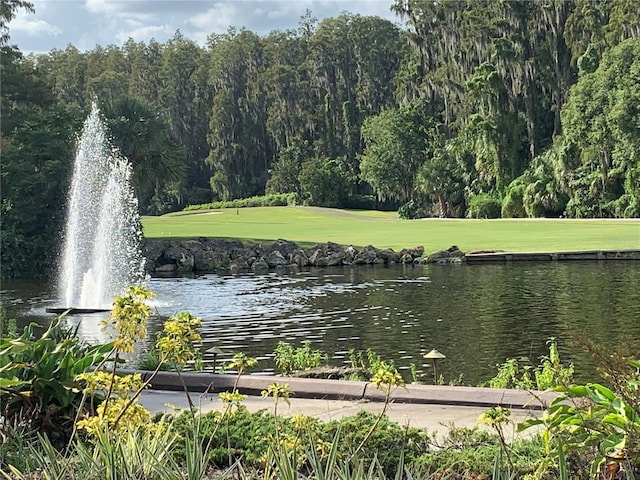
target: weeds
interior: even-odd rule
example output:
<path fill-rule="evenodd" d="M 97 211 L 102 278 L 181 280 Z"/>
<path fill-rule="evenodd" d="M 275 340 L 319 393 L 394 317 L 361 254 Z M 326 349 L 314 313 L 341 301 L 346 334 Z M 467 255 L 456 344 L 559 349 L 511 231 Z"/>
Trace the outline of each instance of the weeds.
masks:
<path fill-rule="evenodd" d="M 327 356 L 324 352 L 311 348 L 311 342 L 307 340 L 303 342 L 301 347 L 294 348 L 291 344 L 282 341 L 278 343 L 274 351 L 275 359 L 275 363 L 277 367 L 283 375 L 290 375 L 298 371 L 308 370 L 319 366 L 327 361 Z"/>

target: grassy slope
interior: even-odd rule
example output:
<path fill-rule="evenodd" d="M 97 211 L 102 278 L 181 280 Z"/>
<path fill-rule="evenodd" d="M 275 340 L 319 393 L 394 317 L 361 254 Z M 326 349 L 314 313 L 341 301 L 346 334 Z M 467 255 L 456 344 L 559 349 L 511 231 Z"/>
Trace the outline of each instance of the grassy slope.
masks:
<path fill-rule="evenodd" d="M 553 219 L 456 220 L 429 219 L 408 221 L 399 219 L 396 212 L 351 211 L 301 207 L 260 207 L 240 209 L 226 209 L 213 212 L 181 212 L 160 217 L 143 217 L 144 235 L 148 238 L 195 238 L 199 237 L 232 238 L 248 241 L 266 241 L 280 238 L 296 242 L 304 246 L 330 241 L 341 244 L 358 246 L 373 245 L 380 248 L 390 247 L 396 250 L 422 245 L 427 253 L 457 244 L 462 250 L 489 249 L 512 251 L 571 251 L 575 250 L 640 248 L 640 220 L 585 220 Z"/>

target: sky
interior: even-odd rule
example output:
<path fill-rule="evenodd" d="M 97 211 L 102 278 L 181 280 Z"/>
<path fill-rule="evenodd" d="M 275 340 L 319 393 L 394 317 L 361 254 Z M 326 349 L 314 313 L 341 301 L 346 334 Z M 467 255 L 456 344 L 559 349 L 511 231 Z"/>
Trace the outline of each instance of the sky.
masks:
<path fill-rule="evenodd" d="M 275 29 L 297 29 L 300 18 L 308 10 L 319 20 L 328 17 L 334 17 L 345 11 L 355 14 L 378 16 L 399 23 L 399 18 L 389 10 L 393 0 L 139 0 L 31 0 L 35 8 L 34 15 L 20 10 L 16 18 L 9 24 L 10 44 L 15 45 L 24 53 L 45 53 L 55 49 L 64 49 L 70 44 L 82 51 L 92 50 L 97 45 L 123 45 L 129 38 L 147 43 L 152 38 L 161 43 L 172 37 L 178 29 L 184 36 L 204 45 L 208 36 L 213 33 L 225 33 L 229 27 L 245 28 L 259 35 L 265 35 Z"/>

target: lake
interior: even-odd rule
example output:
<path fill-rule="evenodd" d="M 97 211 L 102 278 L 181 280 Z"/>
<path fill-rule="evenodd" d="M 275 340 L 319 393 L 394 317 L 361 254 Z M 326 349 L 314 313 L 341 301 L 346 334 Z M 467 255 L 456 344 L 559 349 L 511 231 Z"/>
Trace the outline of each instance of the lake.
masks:
<path fill-rule="evenodd" d="M 432 369 L 422 355 L 434 348 L 448 357 L 439 369 L 447 382 L 461 379 L 464 384 L 474 385 L 487 380 L 496 373 L 496 365 L 511 357 L 526 358 L 537 364 L 540 357 L 548 352 L 547 342 L 552 336 L 557 339 L 562 360 L 574 362 L 579 380 L 595 380 L 594 366 L 579 339 L 587 337 L 611 349 L 625 343 L 640 343 L 640 263 L 635 261 L 526 263 L 444 266 L 342 267 L 260 275 L 206 275 L 195 278 L 152 278 L 146 285 L 157 294 L 152 306 L 159 316 L 151 320 L 151 334 L 160 328 L 161 318 L 186 309 L 203 320 L 204 350 L 216 345 L 226 353 L 218 357 L 218 362 L 229 359 L 235 351 L 259 358 L 258 371 L 267 375 L 274 372 L 272 351 L 280 340 L 299 346 L 306 340 L 329 355 L 331 365 L 348 363 L 350 349 L 363 351 L 370 348 L 385 359 L 393 360 L 409 381 L 409 364 L 415 364 L 423 382 L 431 381 Z M 53 318 L 44 312 L 47 306 L 56 306 L 52 286 L 20 281 L 2 281 L 2 301 L 8 315 L 17 318 L 21 324 L 31 320 L 46 322 Z M 90 339 L 103 338 L 98 325 L 100 314 L 79 318 L 81 336 Z"/>

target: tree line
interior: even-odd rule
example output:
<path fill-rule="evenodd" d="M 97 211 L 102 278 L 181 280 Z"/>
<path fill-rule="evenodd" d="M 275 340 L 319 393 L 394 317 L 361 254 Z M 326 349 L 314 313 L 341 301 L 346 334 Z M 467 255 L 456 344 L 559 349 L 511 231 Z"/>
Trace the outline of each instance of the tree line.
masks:
<path fill-rule="evenodd" d="M 275 193 L 295 193 L 301 203 L 338 207 L 399 208 L 401 216 L 486 217 L 565 216 L 574 217 L 640 217 L 640 4 L 634 0 L 394 0 L 390 7 L 401 23 L 348 13 L 318 21 L 308 11 L 295 30 L 273 31 L 265 36 L 232 28 L 223 34 L 212 34 L 202 47 L 178 32 L 165 43 L 128 41 L 83 52 L 74 47 L 26 56 L 10 44 L 8 24 L 19 8 L 34 9 L 26 0 L 3 0 L 0 15 L 2 62 L 2 274 L 42 268 L 60 225 L 73 157 L 74 140 L 92 101 L 97 99 L 114 142 L 134 165 L 134 182 L 143 214 L 159 214 L 189 205 Z"/>

